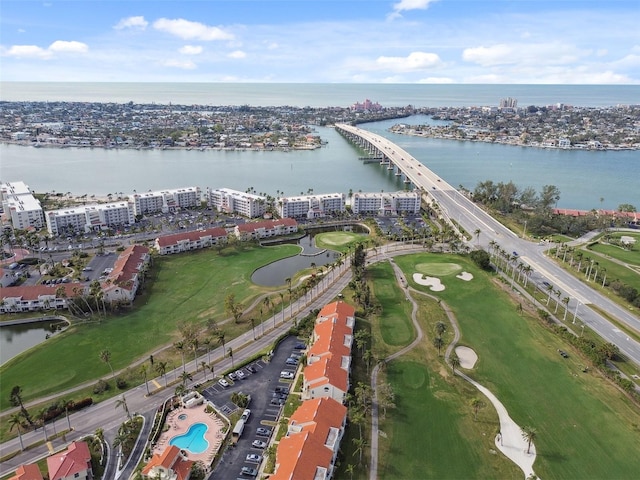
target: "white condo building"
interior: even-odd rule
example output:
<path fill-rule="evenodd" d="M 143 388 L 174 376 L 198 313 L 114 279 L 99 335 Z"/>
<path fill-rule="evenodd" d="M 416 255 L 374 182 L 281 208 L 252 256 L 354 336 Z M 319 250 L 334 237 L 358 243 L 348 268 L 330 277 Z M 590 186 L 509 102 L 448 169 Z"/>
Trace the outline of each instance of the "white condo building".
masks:
<path fill-rule="evenodd" d="M 226 188 L 217 189 L 208 191 L 208 202 L 210 206 L 215 208 L 221 212 L 238 214 L 246 217 L 253 218 L 260 217 L 264 215 L 266 211 L 266 198 L 258 195 L 238 191 Z"/>
<path fill-rule="evenodd" d="M 106 227 L 120 227 L 131 225 L 135 222 L 135 217 L 133 209 L 133 202 L 120 201 L 110 203 L 79 206 L 45 212 L 47 229 L 50 234 L 56 236 L 63 233 L 82 232 L 88 232 L 102 229 Z"/>
<path fill-rule="evenodd" d="M 392 216 L 401 213 L 411 213 L 415 214 L 419 213 L 420 209 L 421 198 L 419 192 L 415 191 L 407 192 L 402 191 L 388 193 L 384 192 L 380 193 L 354 193 L 351 199 L 352 212 L 355 214 L 370 214 Z"/>
<path fill-rule="evenodd" d="M 129 196 L 133 203 L 134 207 L 134 216 L 160 212 L 165 213 L 176 210 L 178 208 L 188 208 L 199 207 L 201 203 L 201 191 L 199 187 L 188 187 L 184 188 L 140 193 L 134 193 Z"/>
<path fill-rule="evenodd" d="M 0 184 L 0 194 L 4 219 L 11 222 L 14 229 L 18 229 L 22 230 L 30 228 L 39 229 L 43 228 L 45 224 L 44 212 L 40 203 L 33 195 L 29 187 L 23 181 L 17 182 L 8 182 Z"/>
<path fill-rule="evenodd" d="M 277 207 L 278 213 L 281 218 L 317 218 L 336 213 L 340 213 L 345 211 L 345 195 L 338 193 L 330 193 L 332 194 L 311 195 L 291 197 L 283 197 L 278 200 Z"/>

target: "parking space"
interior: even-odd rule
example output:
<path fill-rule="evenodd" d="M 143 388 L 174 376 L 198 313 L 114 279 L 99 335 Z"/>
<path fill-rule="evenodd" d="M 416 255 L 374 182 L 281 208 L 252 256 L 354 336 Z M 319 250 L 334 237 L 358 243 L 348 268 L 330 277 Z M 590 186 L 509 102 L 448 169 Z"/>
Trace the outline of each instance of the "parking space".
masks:
<path fill-rule="evenodd" d="M 235 379 L 226 377 L 229 384 L 228 388 L 216 383 L 204 390 L 203 395 L 227 415 L 230 415 L 239 408 L 229 400 L 234 392 L 241 392 L 251 396 L 251 401 L 248 407 L 252 412 L 237 443 L 225 451 L 211 478 L 242 478 L 241 471 L 243 467 L 259 469 L 262 464 L 263 444 L 253 442 L 263 442 L 268 445 L 276 428 L 282 406 L 284 404 L 282 388 L 292 389 L 291 381 L 280 380 L 281 371 L 295 372 L 298 366 L 286 364 L 288 358 L 296 351 L 295 346 L 300 343 L 296 337 L 289 337 L 281 342 L 267 361 L 256 361 L 242 368 L 243 376 L 234 375 Z M 258 459 L 248 455 L 259 455 Z M 281 392 L 275 397 L 277 389 Z"/>

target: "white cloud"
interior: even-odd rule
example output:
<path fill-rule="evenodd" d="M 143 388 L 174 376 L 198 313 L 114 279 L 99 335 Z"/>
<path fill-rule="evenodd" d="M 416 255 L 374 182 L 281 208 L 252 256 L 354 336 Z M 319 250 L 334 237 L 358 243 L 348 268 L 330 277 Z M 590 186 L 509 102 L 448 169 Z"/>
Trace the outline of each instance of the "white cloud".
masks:
<path fill-rule="evenodd" d="M 451 78 L 447 77 L 427 77 L 427 78 L 419 80 L 418 83 L 425 84 L 453 84 L 454 82 L 455 81 Z"/>
<path fill-rule="evenodd" d="M 186 40 L 194 39 L 203 41 L 226 40 L 231 40 L 234 38 L 232 34 L 228 33 L 217 27 L 208 26 L 199 22 L 194 22 L 183 19 L 170 19 L 162 18 L 157 20 L 153 24 L 154 28 Z"/>
<path fill-rule="evenodd" d="M 63 41 L 59 40 L 54 42 L 49 46 L 48 50 L 55 53 L 84 53 L 88 52 L 89 48 L 86 44 L 81 42 L 75 41 Z"/>
<path fill-rule="evenodd" d="M 384 56 L 380 57 L 376 60 L 376 65 L 383 69 L 398 72 L 409 72 L 433 68 L 441 65 L 442 63 L 440 58 L 436 53 L 420 52 L 413 52 L 405 57 L 388 57 Z"/>
<path fill-rule="evenodd" d="M 430 4 L 435 2 L 439 0 L 401 0 L 397 3 L 393 4 L 393 12 L 389 14 L 387 18 L 390 20 L 403 16 L 400 13 L 404 11 L 419 10 L 426 10 Z"/>
<path fill-rule="evenodd" d="M 245 56 L 247 56 L 245 52 L 240 50 L 236 50 L 236 51 L 231 52 L 228 54 L 227 55 L 228 58 L 237 59 L 242 59 L 247 57 Z"/>
<path fill-rule="evenodd" d="M 570 44 L 550 43 L 525 43 L 521 44 L 496 44 L 488 47 L 482 46 L 463 49 L 462 60 L 486 67 L 501 65 L 564 65 L 573 63 L 582 58 L 589 56 L 593 52 L 589 50 L 582 50 Z"/>
<path fill-rule="evenodd" d="M 483 46 L 464 49 L 462 56 L 463 60 L 479 64 L 482 66 L 489 66 L 502 64 L 515 63 L 516 60 L 513 48 L 507 45 L 502 44 L 489 47 L 485 47 Z"/>
<path fill-rule="evenodd" d="M 179 53 L 186 55 L 197 55 L 201 54 L 203 50 L 203 46 L 185 45 L 179 49 Z"/>
<path fill-rule="evenodd" d="M 189 60 L 183 60 L 169 59 L 162 62 L 162 65 L 168 67 L 181 69 L 186 70 L 192 70 L 197 68 L 197 65 L 193 61 Z"/>
<path fill-rule="evenodd" d="M 144 30 L 148 25 L 148 23 L 143 16 L 134 16 L 121 19 L 113 28 L 117 30 L 120 30 L 128 28 L 132 28 Z"/>
<path fill-rule="evenodd" d="M 51 53 L 44 49 L 38 46 L 34 45 L 14 45 L 5 50 L 3 48 L 3 56 L 7 56 L 21 58 L 45 58 L 50 57 Z"/>

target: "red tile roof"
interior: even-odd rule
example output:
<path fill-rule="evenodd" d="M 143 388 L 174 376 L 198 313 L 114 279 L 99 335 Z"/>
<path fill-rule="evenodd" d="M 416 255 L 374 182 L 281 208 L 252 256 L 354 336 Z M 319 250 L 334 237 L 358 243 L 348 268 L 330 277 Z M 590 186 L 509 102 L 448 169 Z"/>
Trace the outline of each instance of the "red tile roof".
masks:
<path fill-rule="evenodd" d="M 182 456 L 178 447 L 171 445 L 166 448 L 161 454 L 154 454 L 152 458 L 142 470 L 142 475 L 148 475 L 154 467 L 159 466 L 165 469 L 174 471 L 177 476 L 177 480 L 186 480 L 190 473 L 191 467 L 194 462 L 190 460 L 185 460 Z"/>
<path fill-rule="evenodd" d="M 81 294 L 85 288 L 83 284 L 79 283 L 60 283 L 62 284 L 50 285 L 38 285 L 6 287 L 0 289 L 0 294 L 3 299 L 8 298 L 21 298 L 25 301 L 30 300 L 36 300 L 41 296 L 45 296 L 50 295 L 55 296 L 56 292 L 59 288 L 63 288 L 66 296 L 70 298 L 76 296 L 75 289 Z"/>
<path fill-rule="evenodd" d="M 190 242 L 194 242 L 204 237 L 212 236 L 212 238 L 225 237 L 227 236 L 227 232 L 222 226 L 208 229 L 192 231 L 162 236 L 157 239 L 158 246 L 162 248 L 168 246 L 177 244 L 179 242 L 187 240 Z"/>
<path fill-rule="evenodd" d="M 284 227 L 290 227 L 297 226 L 297 221 L 291 218 L 281 218 L 283 219 L 271 220 L 266 220 L 255 222 L 249 222 L 237 226 L 238 231 L 242 233 L 249 232 L 253 232 L 260 229 L 264 229 L 268 230 L 283 226 Z"/>
<path fill-rule="evenodd" d="M 131 282 L 135 279 L 145 258 L 149 252 L 149 248 L 139 245 L 134 245 L 126 248 L 119 256 L 116 260 L 112 271 L 106 279 L 112 284 L 130 290 L 132 286 Z"/>
<path fill-rule="evenodd" d="M 87 442 L 72 442 L 69 446 L 66 451 L 51 456 L 47 458 L 47 463 L 50 480 L 56 480 L 68 477 L 73 476 L 77 473 L 83 473 L 91 468 L 91 456 Z"/>
<path fill-rule="evenodd" d="M 43 477 L 40 471 L 38 466 L 35 464 L 26 464 L 18 467 L 15 473 L 15 475 L 8 480 L 43 480 Z"/>

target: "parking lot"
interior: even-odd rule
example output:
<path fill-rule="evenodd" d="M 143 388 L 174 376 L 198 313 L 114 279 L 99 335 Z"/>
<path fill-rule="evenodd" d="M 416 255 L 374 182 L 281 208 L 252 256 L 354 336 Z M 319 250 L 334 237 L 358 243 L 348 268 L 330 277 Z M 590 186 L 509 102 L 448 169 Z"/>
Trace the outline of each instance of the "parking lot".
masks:
<path fill-rule="evenodd" d="M 298 365 L 287 365 L 287 360 L 291 355 L 300 351 L 295 348 L 301 341 L 295 337 L 289 337 L 281 342 L 268 361 L 259 360 L 241 368 L 244 378 L 226 379 L 230 385 L 226 387 L 216 383 L 203 390 L 204 397 L 213 403 L 227 416 L 240 409 L 230 401 L 231 393 L 238 392 L 251 396 L 251 401 L 248 407 L 251 413 L 243 431 L 236 444 L 226 450 L 217 466 L 209 478 L 215 479 L 240 478 L 248 478 L 252 476 L 241 473 L 243 467 L 259 469 L 263 462 L 262 455 L 269 444 L 275 432 L 284 400 L 293 386 L 292 380 L 280 378 L 282 371 L 295 373 Z M 248 455 L 259 455 L 259 460 Z M 265 442 L 264 447 L 257 442 Z M 265 430 L 259 432 L 259 428 Z"/>

